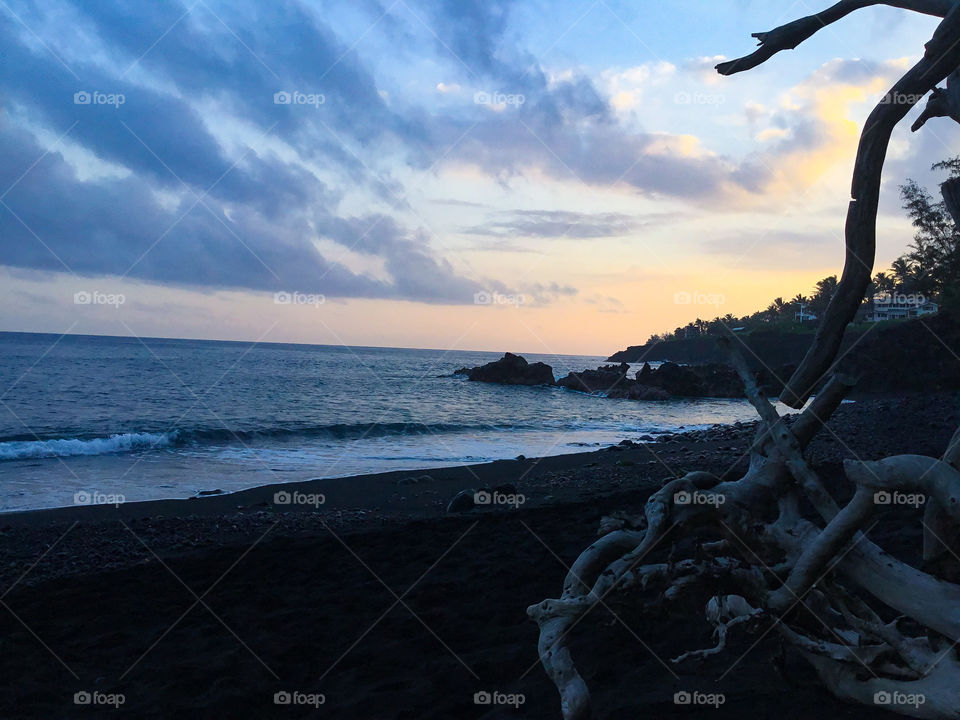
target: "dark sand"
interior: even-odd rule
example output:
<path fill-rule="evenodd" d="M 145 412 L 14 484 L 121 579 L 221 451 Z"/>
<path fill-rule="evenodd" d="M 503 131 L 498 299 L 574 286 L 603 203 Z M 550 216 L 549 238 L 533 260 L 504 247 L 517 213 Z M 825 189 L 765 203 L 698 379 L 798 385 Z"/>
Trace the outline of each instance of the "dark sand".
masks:
<path fill-rule="evenodd" d="M 0 520 L 0 651 L 0 718 L 134 717 L 139 718 L 558 718 L 559 698 L 537 662 L 537 628 L 525 615 L 526 606 L 559 593 L 566 567 L 596 536 L 601 516 L 622 508 L 638 512 L 648 494 L 668 477 L 695 469 L 739 475 L 752 428 L 723 428 L 622 449 L 415 473 L 406 472 L 284 486 L 287 491 L 324 492 L 327 502 L 317 510 L 279 508 L 272 503 L 275 486 L 209 498 L 6 514 Z M 772 637 L 735 636 L 726 653 L 701 665 L 671 667 L 668 658 L 712 643 L 701 605 L 673 609 L 668 617 L 645 617 L 614 601 L 617 618 L 603 608 L 592 612 L 573 630 L 573 653 L 592 690 L 597 718 L 878 718 L 886 713 L 841 703 L 817 687 L 810 671 Z M 939 455 L 960 419 L 956 394 L 875 399 L 844 406 L 809 454 L 826 481 L 842 488 L 840 461 L 852 453 L 866 460 L 902 452 Z M 449 517 L 444 508 L 458 490 L 508 482 L 528 498 L 519 510 L 487 509 Z M 869 536 L 906 558 L 914 558 L 920 543 L 919 514 L 906 511 L 881 523 Z M 681 689 L 726 695 L 719 709 L 676 706 L 672 695 Z M 516 710 L 474 705 L 474 692 L 522 693 L 526 701 Z M 75 691 L 124 694 L 120 709 L 73 704 Z M 323 693 L 321 708 L 274 705 L 274 692 Z"/>

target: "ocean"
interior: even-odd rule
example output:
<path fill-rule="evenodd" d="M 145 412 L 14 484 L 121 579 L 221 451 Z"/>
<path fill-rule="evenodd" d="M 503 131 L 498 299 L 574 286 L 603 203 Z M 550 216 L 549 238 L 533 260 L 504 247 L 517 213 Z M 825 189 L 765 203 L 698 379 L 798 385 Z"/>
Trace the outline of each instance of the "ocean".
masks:
<path fill-rule="evenodd" d="M 87 336 L 0 332 L 0 512 L 71 505 L 94 496 L 122 496 L 126 501 L 186 497 L 216 489 L 228 492 L 273 483 L 480 463 L 523 455 L 534 457 L 596 449 L 640 436 L 753 419 L 756 414 L 745 400 L 708 399 L 643 402 L 607 399 L 549 387 L 508 387 L 470 382 L 452 371 L 496 360 L 503 353 Z M 556 377 L 602 364 L 602 357 L 523 354 L 530 362 L 542 361 L 552 366 Z"/>

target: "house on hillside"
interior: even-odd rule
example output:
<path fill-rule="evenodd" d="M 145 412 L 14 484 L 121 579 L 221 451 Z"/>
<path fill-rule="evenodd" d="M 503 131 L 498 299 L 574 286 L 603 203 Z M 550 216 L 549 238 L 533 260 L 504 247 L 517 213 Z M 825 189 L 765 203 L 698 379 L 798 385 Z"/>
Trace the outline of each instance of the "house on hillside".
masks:
<path fill-rule="evenodd" d="M 922 295 L 916 294 L 907 295 L 898 293 L 890 295 L 880 295 L 876 296 L 868 309 L 867 322 L 879 322 L 883 321 L 915 318 L 927 315 L 936 314 L 939 310 L 939 305 Z"/>

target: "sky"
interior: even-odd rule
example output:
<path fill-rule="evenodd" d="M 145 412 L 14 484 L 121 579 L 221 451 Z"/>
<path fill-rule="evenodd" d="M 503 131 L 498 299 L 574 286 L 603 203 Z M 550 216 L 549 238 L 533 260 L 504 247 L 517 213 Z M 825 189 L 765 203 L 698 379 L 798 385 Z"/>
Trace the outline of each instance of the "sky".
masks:
<path fill-rule="evenodd" d="M 712 66 L 753 51 L 751 35 L 824 8 L 811 2 L 654 0 L 375 0 L 278 2 L 1 0 L 0 10 L 0 330 L 570 354 L 605 355 L 701 317 L 754 312 L 778 296 L 792 297 L 842 268 L 844 222 L 858 134 L 873 105 L 919 57 L 938 20 L 885 6 L 860 11 L 750 72 L 721 78 Z M 878 270 L 903 252 L 913 235 L 896 187 L 910 176 L 934 190 L 941 180 L 928 166 L 960 152 L 960 128 L 942 118 L 911 135 L 914 108 L 891 142 L 878 226 Z"/>

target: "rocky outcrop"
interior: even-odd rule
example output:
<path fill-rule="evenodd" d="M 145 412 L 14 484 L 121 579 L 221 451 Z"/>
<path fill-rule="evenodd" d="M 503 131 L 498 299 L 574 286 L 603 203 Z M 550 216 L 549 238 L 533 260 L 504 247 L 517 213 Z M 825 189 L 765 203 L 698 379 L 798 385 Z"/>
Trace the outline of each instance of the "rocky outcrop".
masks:
<path fill-rule="evenodd" d="M 606 397 L 639 400 L 667 400 L 671 395 L 663 389 L 639 382 L 628 377 L 629 365 L 624 363 L 620 365 L 601 366 L 595 370 L 585 370 L 581 372 L 573 372 L 559 380 L 557 384 L 568 389 L 593 394 L 599 394 Z"/>
<path fill-rule="evenodd" d="M 754 369 L 765 367 L 775 368 L 788 363 L 798 364 L 812 345 L 814 332 L 789 332 L 773 329 L 758 329 L 746 334 L 738 334 L 743 354 L 749 366 Z M 687 364 L 712 363 L 726 363 L 728 359 L 726 352 L 719 346 L 714 335 L 693 338 L 652 342 L 644 345 L 629 347 L 610 356 L 608 362 L 668 361 Z M 864 330 L 858 328 L 850 328 L 841 349 L 845 350 L 856 344 Z"/>
<path fill-rule="evenodd" d="M 629 365 L 623 363 L 570 374 L 558 381 L 558 385 L 573 390 L 615 398 L 623 398 L 637 400 L 664 400 L 675 397 L 743 398 L 744 394 L 743 386 L 734 370 L 727 365 L 716 363 L 697 365 L 681 365 L 674 363 L 665 363 L 654 369 L 646 362 L 633 378 L 629 377 Z M 756 373 L 759 386 L 768 394 L 775 395 L 781 389 L 783 380 L 789 377 L 793 368 L 787 367 L 774 372 L 763 370 Z"/>
<path fill-rule="evenodd" d="M 629 382 L 627 376 L 629 365 L 625 363 L 618 366 L 614 365 L 600 367 L 595 370 L 585 370 L 581 372 L 571 372 L 565 377 L 560 379 L 557 384 L 565 388 L 582 392 L 606 394 Z"/>
<path fill-rule="evenodd" d="M 848 328 L 838 356 L 838 369 L 860 378 L 850 397 L 856 398 L 874 394 L 960 390 L 960 314 L 944 308 L 939 314 L 911 320 Z M 754 370 L 759 384 L 770 398 L 778 396 L 812 342 L 813 335 L 770 330 L 753 332 L 740 338 L 743 344 L 740 348 L 747 363 Z M 610 361 L 639 362 L 640 358 L 675 361 L 679 363 L 714 363 L 713 367 L 723 364 L 725 356 L 713 337 L 701 337 L 632 347 L 611 356 Z M 639 383 L 663 388 L 674 395 L 697 396 L 707 384 L 710 396 L 725 397 L 726 371 L 709 378 L 700 377 L 704 365 L 671 366 L 675 363 L 664 363 L 658 371 L 643 371 L 636 377 Z M 743 393 L 738 389 L 730 397 L 741 397 Z M 659 375 L 655 382 L 648 373 Z"/>
<path fill-rule="evenodd" d="M 512 385 L 556 385 L 551 366 L 545 364 L 541 362 L 529 363 L 525 358 L 508 352 L 500 360 L 470 369 L 462 368 L 453 374 L 466 374 L 469 380 L 473 381 Z"/>
<path fill-rule="evenodd" d="M 557 385 L 571 390 L 613 398 L 643 401 L 661 401 L 676 397 L 691 398 L 699 397 L 728 398 L 744 398 L 743 387 L 735 371 L 725 364 L 715 363 L 696 365 L 683 365 L 667 362 L 654 369 L 647 362 L 631 377 L 629 364 L 611 365 L 570 373 L 558 381 L 554 379 L 552 368 L 544 363 L 529 363 L 521 356 L 507 352 L 501 359 L 481 366 L 456 370 L 453 375 L 465 375 L 472 381 L 511 385 Z M 780 392 L 784 381 L 792 375 L 793 366 L 785 366 L 773 371 L 764 369 L 755 372 L 758 384 L 769 396 L 774 397 Z"/>
<path fill-rule="evenodd" d="M 743 386 L 735 370 L 728 366 L 719 364 L 693 365 L 687 366 L 669 362 L 663 364 L 658 368 L 645 373 L 643 369 L 637 374 L 643 376 L 642 382 L 662 389 L 674 396 L 685 397 L 717 397 L 721 398 L 744 397 Z"/>

